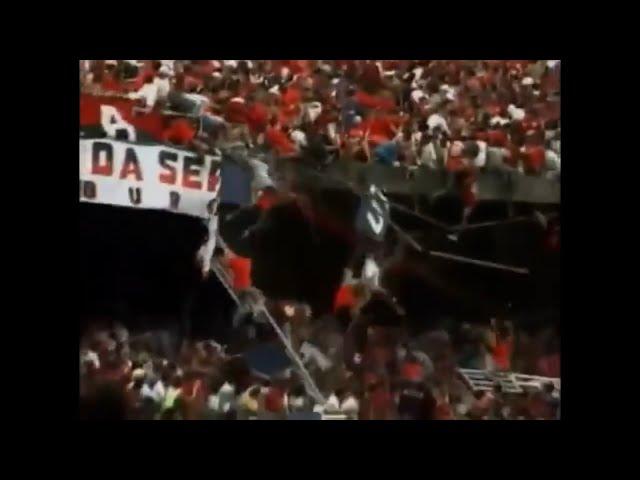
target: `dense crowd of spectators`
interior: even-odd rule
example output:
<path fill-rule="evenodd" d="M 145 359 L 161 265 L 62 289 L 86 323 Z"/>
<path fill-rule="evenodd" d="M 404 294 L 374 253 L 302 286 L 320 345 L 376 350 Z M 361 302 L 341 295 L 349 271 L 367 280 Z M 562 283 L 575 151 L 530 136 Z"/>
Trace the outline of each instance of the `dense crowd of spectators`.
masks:
<path fill-rule="evenodd" d="M 264 146 L 281 158 L 301 156 L 320 162 L 337 156 L 355 161 L 410 166 L 423 165 L 471 174 L 478 168 L 514 169 L 529 175 L 557 178 L 560 171 L 560 62 L 536 60 L 411 61 L 407 60 L 266 60 L 155 60 L 135 61 L 108 60 L 104 61 L 81 61 L 81 90 L 84 94 L 125 97 L 137 103 L 137 115 L 163 113 L 162 131 L 156 132 L 156 140 L 206 152 L 214 150 L 232 130 L 235 138 L 248 144 Z M 115 123 L 128 123 L 120 118 Z"/>
<path fill-rule="evenodd" d="M 90 328 L 82 337 L 80 354 L 81 414 L 87 418 L 174 419 L 283 419 L 315 413 L 320 418 L 363 419 L 551 419 L 559 418 L 559 392 L 550 381 L 517 393 L 505 391 L 503 383 L 497 379 L 489 389 L 478 389 L 460 374 L 459 368 L 499 372 L 513 372 L 559 378 L 560 359 L 558 334 L 551 327 L 533 334 L 515 330 L 511 322 L 493 319 L 485 324 L 449 324 L 411 338 L 397 317 L 398 308 L 383 290 L 366 281 L 348 277 L 336 295 L 333 313 L 315 319 L 308 306 L 293 302 L 274 302 L 264 299 L 258 291 L 244 285 L 246 268 L 221 260 L 227 267 L 227 279 L 239 298 L 239 308 L 231 321 L 232 331 L 224 346 L 212 340 L 196 341 L 185 339 L 178 345 L 174 336 L 157 332 L 144 334 L 134 338 L 120 325 Z M 292 366 L 265 376 L 258 373 L 245 353 L 254 348 L 265 345 L 280 346 L 279 341 L 270 325 L 259 315 L 265 307 L 287 337 L 326 400 L 323 404 L 310 395 L 297 369 Z"/>

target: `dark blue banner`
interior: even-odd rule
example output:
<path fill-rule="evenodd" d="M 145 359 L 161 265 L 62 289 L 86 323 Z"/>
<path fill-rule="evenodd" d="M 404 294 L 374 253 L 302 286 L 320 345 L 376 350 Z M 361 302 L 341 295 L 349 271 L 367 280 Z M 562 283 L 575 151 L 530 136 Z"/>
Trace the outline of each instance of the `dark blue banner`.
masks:
<path fill-rule="evenodd" d="M 369 188 L 368 192 L 362 196 L 359 210 L 356 217 L 356 230 L 362 234 L 374 240 L 383 241 L 390 220 L 389 209 L 389 204 L 387 199 L 382 192 L 382 191 L 372 184 Z"/>
<path fill-rule="evenodd" d="M 234 204 L 244 206 L 252 204 L 252 194 L 251 190 L 252 174 L 250 170 L 231 160 L 228 161 L 223 159 L 220 172 L 221 178 L 221 182 L 220 203 Z"/>

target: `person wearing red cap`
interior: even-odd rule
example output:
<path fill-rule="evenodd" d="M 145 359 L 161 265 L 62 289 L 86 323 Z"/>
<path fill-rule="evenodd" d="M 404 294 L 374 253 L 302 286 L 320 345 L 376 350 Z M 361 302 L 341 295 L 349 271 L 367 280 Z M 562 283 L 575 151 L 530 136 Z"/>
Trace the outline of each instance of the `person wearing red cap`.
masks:
<path fill-rule="evenodd" d="M 246 123 L 247 121 L 247 106 L 244 98 L 240 97 L 231 98 L 227 104 L 225 114 L 225 120 L 231 124 Z"/>

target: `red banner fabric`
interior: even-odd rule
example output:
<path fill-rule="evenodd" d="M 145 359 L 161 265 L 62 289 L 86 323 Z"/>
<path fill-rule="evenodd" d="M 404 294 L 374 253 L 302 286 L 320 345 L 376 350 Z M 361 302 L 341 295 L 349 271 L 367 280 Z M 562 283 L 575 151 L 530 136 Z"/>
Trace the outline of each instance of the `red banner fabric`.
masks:
<path fill-rule="evenodd" d="M 138 130 L 147 134 L 156 140 L 161 141 L 165 121 L 162 115 L 157 112 L 143 113 L 134 113 L 133 109 L 136 105 L 135 101 L 130 99 L 112 96 L 98 96 L 87 94 L 80 94 L 80 126 L 90 126 L 99 125 L 101 121 L 100 109 L 101 105 L 110 105 L 117 109 L 124 120 L 132 125 Z"/>

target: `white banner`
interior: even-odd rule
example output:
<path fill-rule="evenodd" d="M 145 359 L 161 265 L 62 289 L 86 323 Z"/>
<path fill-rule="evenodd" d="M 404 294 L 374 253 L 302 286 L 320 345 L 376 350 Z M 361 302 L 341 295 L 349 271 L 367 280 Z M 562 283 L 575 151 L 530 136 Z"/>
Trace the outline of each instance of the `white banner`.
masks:
<path fill-rule="evenodd" d="M 147 209 L 160 209 L 205 218 L 210 217 L 220 190 L 220 157 L 206 156 L 199 156 L 191 152 L 158 145 L 147 146 L 107 139 L 97 139 L 85 140 L 80 139 L 80 201 Z"/>

